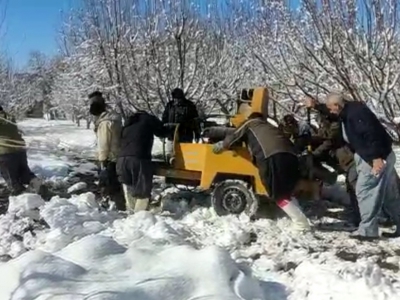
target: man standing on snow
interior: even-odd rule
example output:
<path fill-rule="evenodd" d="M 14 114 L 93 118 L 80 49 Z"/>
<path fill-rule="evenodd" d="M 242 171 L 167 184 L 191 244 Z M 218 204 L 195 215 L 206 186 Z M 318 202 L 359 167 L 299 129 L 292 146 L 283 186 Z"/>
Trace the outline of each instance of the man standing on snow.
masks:
<path fill-rule="evenodd" d="M 392 140 L 374 113 L 363 103 L 349 100 L 341 92 L 328 94 L 326 105 L 330 113 L 339 117 L 344 141 L 347 142 L 351 149 L 355 152 L 354 157 L 358 177 L 356 185 L 356 194 L 361 216 L 361 220 L 358 230 L 352 237 L 362 240 L 367 240 L 379 238 L 379 229 L 378 225 L 379 215 L 384 205 L 390 215 L 392 220 L 396 226 L 396 232 L 384 235 L 390 237 L 395 237 L 400 236 L 400 202 L 394 191 L 397 187 L 396 180 L 396 171 L 394 167 L 396 160 L 395 154 L 392 150 Z M 309 98 L 305 102 L 306 107 L 313 108 L 317 104 L 315 100 Z"/>
<path fill-rule="evenodd" d="M 10 191 L 11 195 L 15 196 L 25 192 L 25 185 L 29 185 L 32 192 L 40 194 L 43 198 L 47 192 L 45 187 L 39 179 L 33 174 L 28 165 L 25 140 L 22 137 L 17 126 L 15 118 L 5 112 L 0 105 L 0 172 L 5 181 Z"/>
<path fill-rule="evenodd" d="M 179 138 L 179 143 L 192 143 L 194 139 L 197 143 L 200 138 L 200 127 L 198 121 L 199 114 L 196 105 L 191 101 L 186 98 L 183 90 L 179 88 L 175 88 L 171 93 L 172 101 L 169 101 L 166 106 L 162 116 L 162 121 L 164 125 L 173 124 L 179 124 L 178 132 Z M 175 130 L 175 127 L 166 126 L 169 128 L 169 133 L 167 137 L 167 148 L 168 156 L 171 156 L 173 151 L 173 142 Z"/>
<path fill-rule="evenodd" d="M 295 225 L 296 229 L 303 231 L 310 230 L 310 225 L 308 220 L 302 211 L 297 201 L 292 195 L 295 188 L 300 179 L 300 167 L 294 144 L 278 129 L 266 121 L 261 113 L 251 113 L 247 120 L 231 134 L 226 137 L 223 141 L 214 144 L 214 153 L 219 153 L 230 148 L 238 142 L 245 142 L 259 171 L 261 179 L 268 192 L 270 198 L 276 201 L 279 207 L 291 218 Z"/>
<path fill-rule="evenodd" d="M 123 184 L 123 188 L 125 199 L 126 208 L 128 212 L 136 212 L 148 209 L 152 188 L 153 174 L 154 172 L 152 162 L 152 149 L 154 141 L 154 136 L 164 138 L 168 132 L 159 119 L 143 111 L 139 111 L 128 118 L 121 135 L 121 146 L 117 163 L 117 170 L 119 181 Z"/>
<path fill-rule="evenodd" d="M 95 120 L 95 130 L 97 137 L 97 155 L 100 166 L 99 179 L 99 185 L 103 199 L 107 201 L 110 200 L 114 201 L 118 210 L 124 210 L 124 204 L 121 198 L 121 187 L 118 181 L 116 170 L 116 162 L 120 146 L 120 137 L 122 125 L 122 119 L 117 113 L 107 111 L 107 106 L 101 92 L 96 91 L 89 95 L 90 107 L 90 114 L 94 116 Z"/>

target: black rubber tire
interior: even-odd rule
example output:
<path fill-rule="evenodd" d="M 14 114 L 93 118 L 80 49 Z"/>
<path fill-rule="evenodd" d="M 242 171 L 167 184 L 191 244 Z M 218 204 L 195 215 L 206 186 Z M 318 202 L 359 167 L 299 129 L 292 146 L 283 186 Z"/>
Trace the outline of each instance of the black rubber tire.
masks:
<path fill-rule="evenodd" d="M 222 216 L 233 214 L 240 214 L 244 212 L 248 217 L 254 217 L 257 212 L 258 208 L 258 199 L 255 195 L 252 190 L 248 188 L 248 184 L 246 182 L 238 180 L 228 180 L 217 183 L 214 188 L 211 196 L 211 200 L 212 206 L 217 214 L 217 215 Z M 229 200 L 229 196 L 233 196 L 237 197 L 236 198 L 237 203 L 233 203 Z"/>

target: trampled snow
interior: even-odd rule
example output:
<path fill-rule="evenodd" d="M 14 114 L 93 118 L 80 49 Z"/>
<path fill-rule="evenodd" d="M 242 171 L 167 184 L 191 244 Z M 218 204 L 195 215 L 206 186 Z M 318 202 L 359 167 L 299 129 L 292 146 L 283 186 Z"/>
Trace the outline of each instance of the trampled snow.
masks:
<path fill-rule="evenodd" d="M 0 300 L 13 299 L 126 299 L 149 300 L 158 299 L 191 300 L 200 299 L 227 300 L 231 299 L 302 300 L 375 300 L 380 299 L 391 300 L 400 299 L 400 285 L 398 276 L 400 239 L 370 243 L 351 240 L 346 232 L 335 230 L 338 221 L 329 215 L 313 222 L 318 228 L 315 232 L 302 235 L 295 232 L 287 218 L 277 220 L 263 219 L 251 221 L 245 216 L 218 217 L 211 208 L 187 205 L 181 207 L 187 212 L 182 216 L 144 212 L 129 216 L 121 213 L 101 210 L 91 193 L 76 195 L 72 195 L 68 200 L 57 197 L 45 203 L 37 195 L 27 194 L 12 198 L 7 214 L 0 216 L 0 257 L 11 259 L 6 262 L 0 262 Z M 23 123 L 24 129 L 30 140 L 58 141 L 58 150 L 65 144 L 71 145 L 68 154 L 89 153 L 94 139 L 92 130 L 79 129 L 66 122 L 48 122 L 30 120 Z M 46 155 L 36 161 L 39 170 L 49 170 L 49 175 L 61 178 L 65 173 L 60 172 L 52 173 L 60 152 L 55 148 L 49 153 L 54 159 L 51 166 L 46 165 Z M 66 166 L 70 172 L 79 167 L 72 159 L 72 155 L 67 155 L 57 162 Z M 29 154 L 29 158 L 40 153 L 32 150 Z M 81 171 L 92 172 L 90 165 Z M 39 135 L 43 127 L 46 137 Z M 33 220 L 41 217 L 43 224 Z M 68 135 L 62 135 L 63 130 L 69 130 Z M 183 203 L 177 195 L 176 203 Z"/>

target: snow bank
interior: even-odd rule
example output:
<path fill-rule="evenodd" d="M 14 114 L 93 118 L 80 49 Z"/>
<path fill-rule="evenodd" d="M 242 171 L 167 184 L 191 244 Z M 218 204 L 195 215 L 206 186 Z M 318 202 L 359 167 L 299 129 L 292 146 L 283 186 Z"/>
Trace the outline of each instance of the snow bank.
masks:
<path fill-rule="evenodd" d="M 300 235 L 293 231 L 291 222 L 287 219 L 250 221 L 246 216 L 234 216 L 218 217 L 210 208 L 198 208 L 178 220 L 145 212 L 126 217 L 115 212 L 101 211 L 92 194 L 88 193 L 66 199 L 56 197 L 40 206 L 40 215 L 48 227 L 34 230 L 29 211 L 36 210 L 41 201 L 29 194 L 15 197 L 13 207 L 6 215 L 0 217 L 0 255 L 5 254 L 16 258 L 0 265 L 0 299 L 10 299 L 11 293 L 15 299 L 33 299 L 42 297 L 56 299 L 194 299 L 233 299 L 306 300 L 323 299 L 344 300 L 348 294 L 354 299 L 376 300 L 381 295 L 387 295 L 386 300 L 400 299 L 400 288 L 391 277 L 382 274 L 382 270 L 372 261 L 343 262 L 334 254 L 339 249 L 356 249 L 360 256 L 364 252 L 372 253 L 375 248 L 378 255 L 382 249 L 390 250 L 395 245 L 383 244 L 377 248 L 372 245 L 357 245 L 343 233 L 326 234 L 323 238 L 312 234 Z M 30 203 L 21 206 L 25 200 Z"/>
<path fill-rule="evenodd" d="M 230 258 L 227 252 L 216 247 L 211 247 L 200 250 L 187 246 L 173 246 L 157 247 L 149 241 L 143 240 L 128 247 L 124 247 L 118 244 L 110 237 L 96 236 L 89 236 L 70 245 L 59 252 L 52 254 L 43 252 L 38 250 L 27 253 L 0 268 L 0 281 L 3 286 L 0 291 L 0 299 L 34 299 L 38 298 L 65 299 L 104 299 L 173 300 L 204 299 L 215 300 L 264 299 L 258 281 L 250 278 L 249 270 L 240 267 Z"/>
<path fill-rule="evenodd" d="M 293 283 L 301 292 L 296 293 L 290 300 L 301 300 L 305 299 L 314 300 L 326 299 L 335 300 L 352 300 L 357 299 L 370 300 L 381 299 L 392 300 L 399 299 L 399 294 L 395 292 L 389 280 L 383 277 L 381 269 L 375 265 L 371 264 L 366 264 L 361 266 L 357 269 L 347 266 L 343 267 L 340 263 L 335 266 L 329 264 L 321 265 L 307 261 L 300 264 L 296 269 L 294 273 L 295 279 Z M 333 274 L 332 269 L 339 269 Z"/>
<path fill-rule="evenodd" d="M 162 218 L 154 216 L 148 212 L 142 212 L 124 219 L 112 212 L 100 212 L 92 194 L 88 193 L 68 199 L 55 198 L 41 207 L 40 213 L 50 228 L 38 235 L 33 248 L 38 249 L 26 253 L 0 266 L 0 299 L 33 299 L 42 297 L 59 299 L 169 299 L 173 300 L 202 299 L 218 300 L 241 299 L 265 299 L 258 280 L 252 278 L 250 269 L 239 265 L 233 260 L 227 251 L 215 246 L 206 247 L 200 250 L 196 249 L 186 241 L 184 230 L 174 229 Z M 20 196 L 18 202 L 26 200 L 26 196 Z"/>

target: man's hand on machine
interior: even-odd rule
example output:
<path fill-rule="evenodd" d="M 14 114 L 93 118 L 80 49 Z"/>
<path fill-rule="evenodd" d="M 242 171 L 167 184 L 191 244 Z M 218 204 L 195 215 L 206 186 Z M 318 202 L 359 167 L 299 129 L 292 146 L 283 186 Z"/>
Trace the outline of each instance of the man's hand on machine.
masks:
<path fill-rule="evenodd" d="M 215 143 L 213 146 L 213 153 L 218 154 L 222 153 L 224 150 L 223 141 L 222 141 Z"/>

